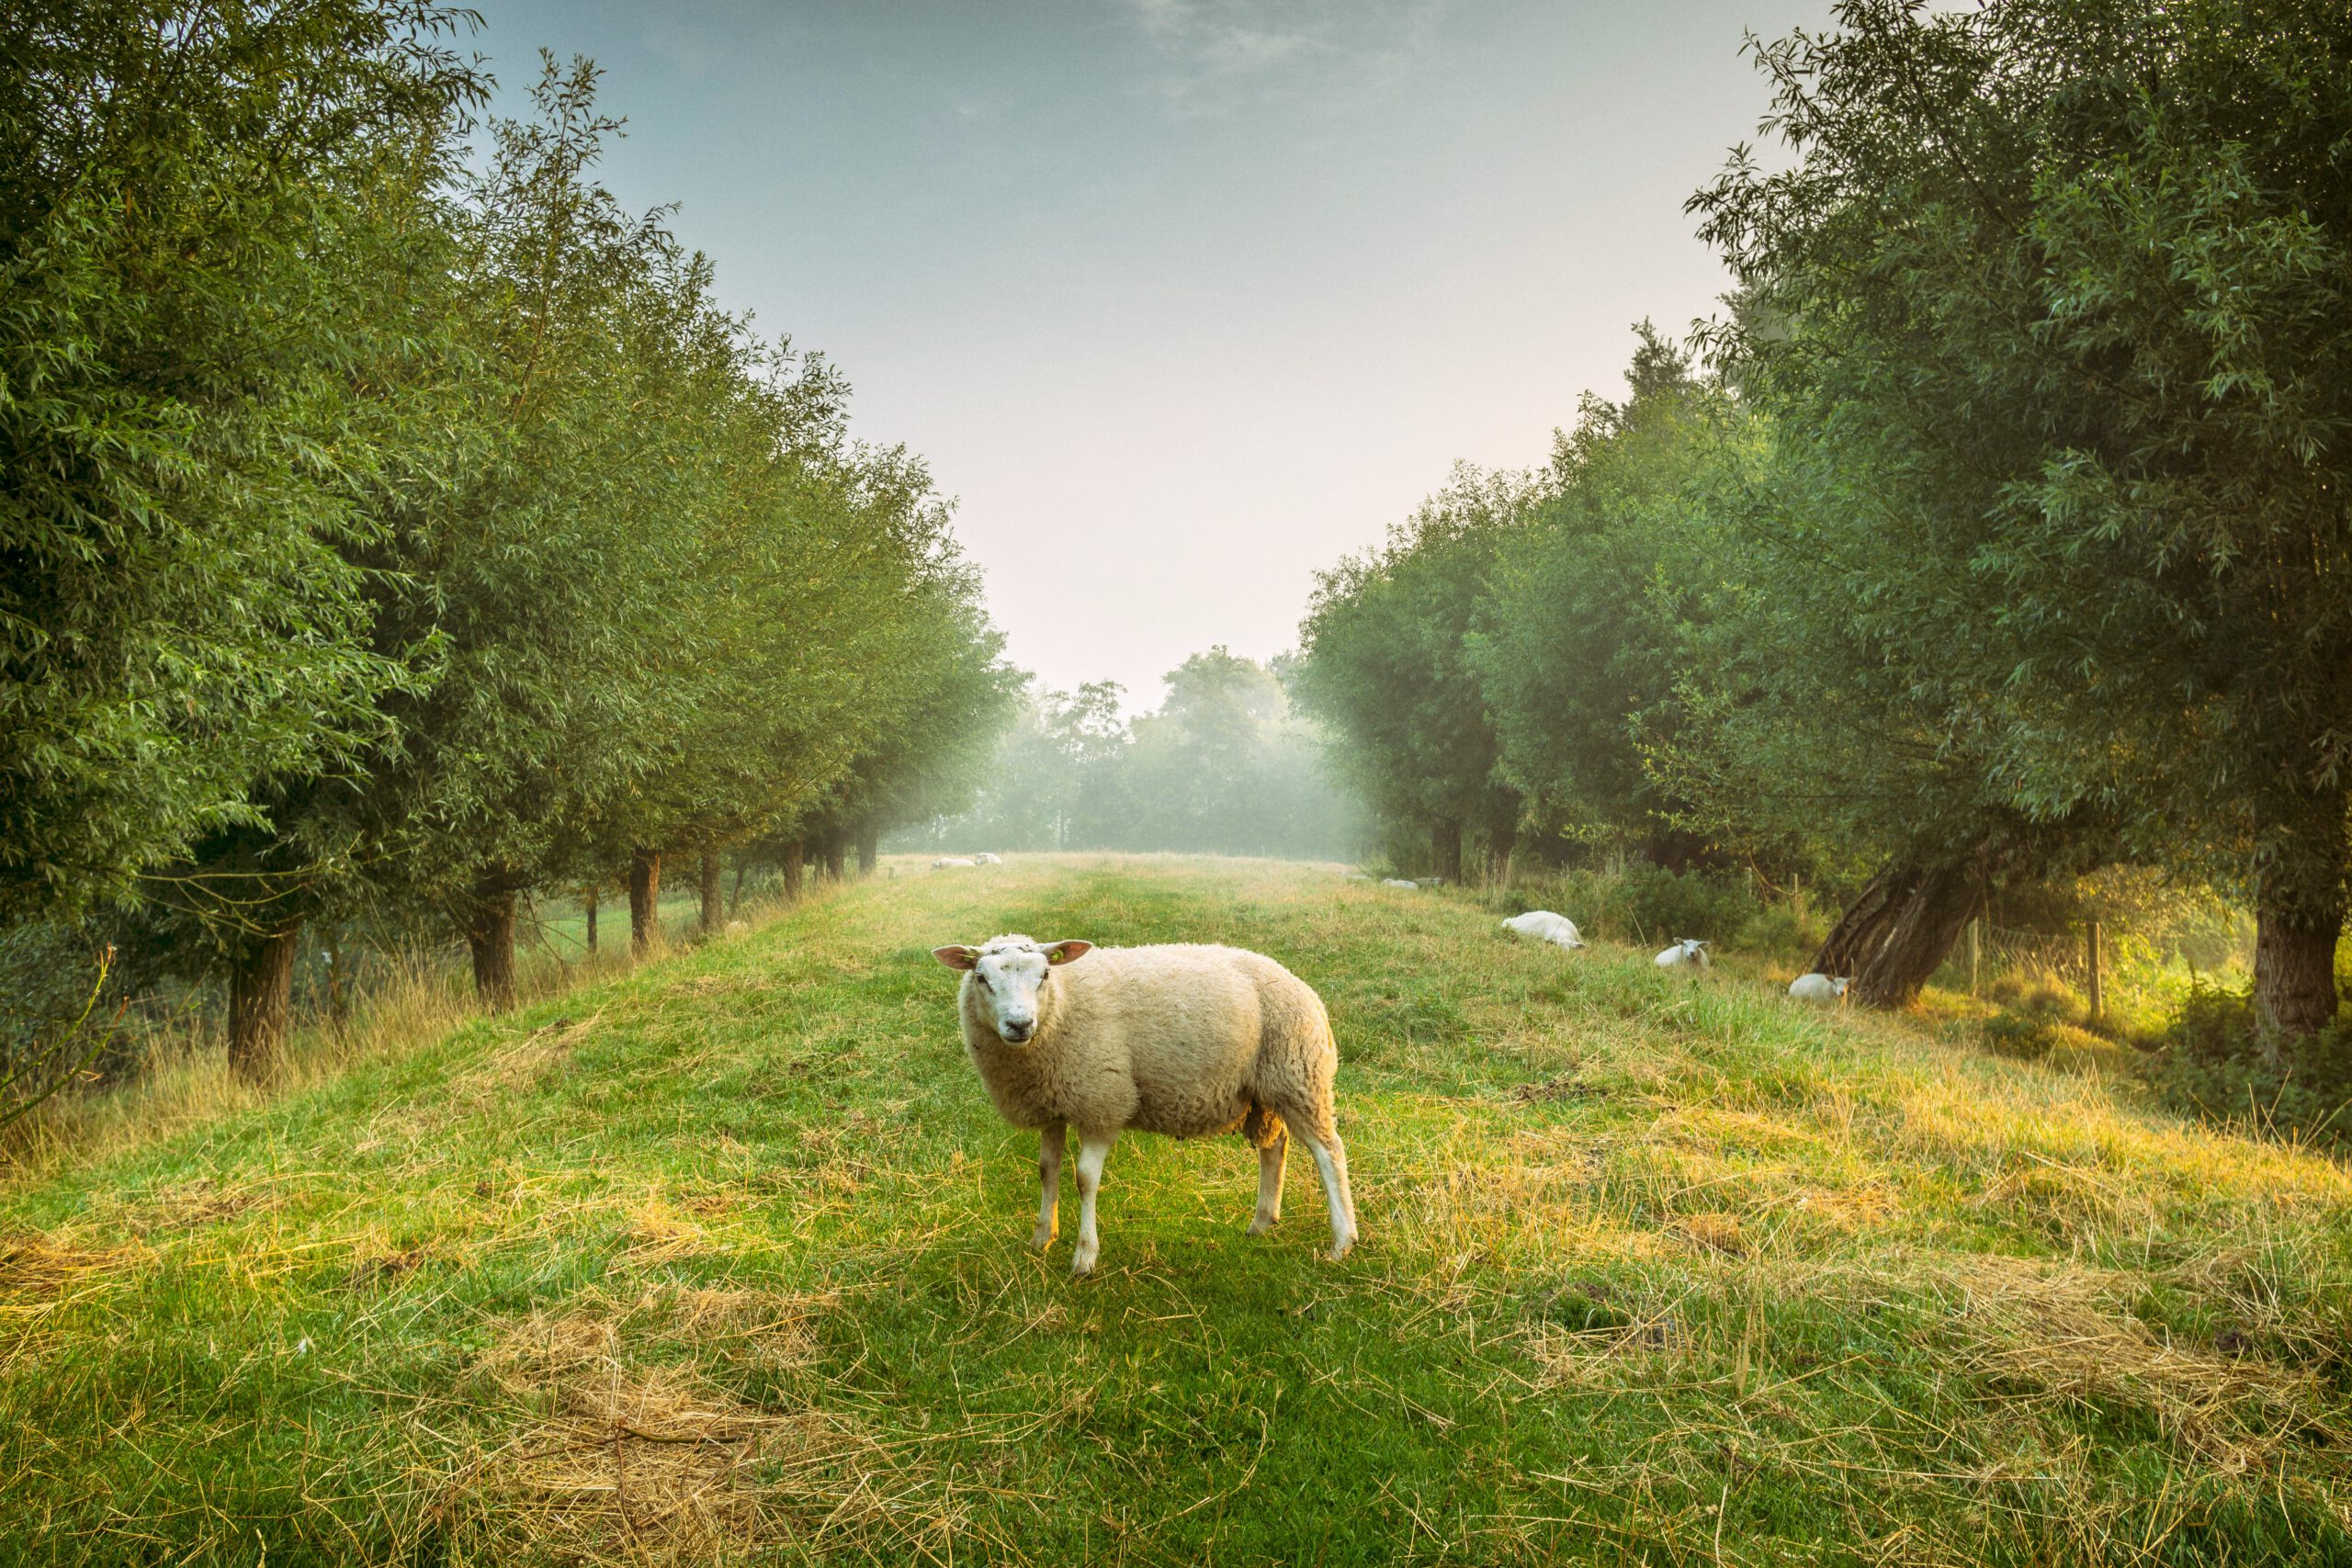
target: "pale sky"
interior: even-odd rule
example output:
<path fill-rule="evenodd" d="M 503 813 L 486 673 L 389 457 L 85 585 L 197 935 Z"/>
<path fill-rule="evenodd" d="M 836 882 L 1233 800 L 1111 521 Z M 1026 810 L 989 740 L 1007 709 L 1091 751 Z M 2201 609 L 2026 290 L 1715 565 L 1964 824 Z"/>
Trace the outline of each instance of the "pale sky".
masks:
<path fill-rule="evenodd" d="M 1740 51 L 1744 28 L 1771 38 L 1826 19 L 1826 2 L 1674 0 L 1643 6 L 1563 0 L 474 0 L 507 107 L 536 73 L 538 46 L 604 65 L 603 107 L 630 122 L 602 174 L 624 204 L 679 203 L 674 231 L 716 259 L 721 300 L 835 360 L 853 382 L 855 434 L 922 453 L 947 495 L 1013 660 L 1056 687 L 1114 678 L 1140 708 L 1157 705 L 1163 672 L 1212 643 L 1262 659 L 1291 646 L 1317 570 L 1377 539 L 1464 459 L 1487 467 L 1537 464 L 1587 389 L 1615 397 L 1641 317 L 1679 335 L 1725 286 L 1680 206 L 1737 141 L 1753 140 L 1766 88 Z"/>

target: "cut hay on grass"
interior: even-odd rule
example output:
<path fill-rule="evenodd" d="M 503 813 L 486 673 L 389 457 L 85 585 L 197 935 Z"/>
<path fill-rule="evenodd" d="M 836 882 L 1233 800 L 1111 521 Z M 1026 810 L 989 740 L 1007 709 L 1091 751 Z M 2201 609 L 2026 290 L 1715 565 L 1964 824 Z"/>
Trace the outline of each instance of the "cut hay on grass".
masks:
<path fill-rule="evenodd" d="M 2119 1298 L 2139 1290 L 2137 1281 L 2086 1269 L 1994 1255 L 1952 1259 L 1949 1276 L 1962 1294 L 1955 1328 L 1963 1365 L 1989 1387 L 2010 1398 L 2143 1408 L 2165 1432 L 2203 1459 L 2232 1472 L 2262 1468 L 2289 1444 L 2335 1450 L 2352 1449 L 2352 1434 L 2316 1376 L 2248 1354 L 2227 1355 L 2177 1341 L 2122 1310 Z"/>

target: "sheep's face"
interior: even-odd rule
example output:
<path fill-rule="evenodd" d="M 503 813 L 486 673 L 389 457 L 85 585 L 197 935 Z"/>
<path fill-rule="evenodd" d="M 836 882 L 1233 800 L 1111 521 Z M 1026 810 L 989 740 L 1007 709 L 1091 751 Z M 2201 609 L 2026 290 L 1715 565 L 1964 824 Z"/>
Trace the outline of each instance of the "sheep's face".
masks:
<path fill-rule="evenodd" d="M 1010 1045 L 1027 1043 L 1036 1032 L 1052 967 L 1073 961 L 1091 950 L 1092 943 L 1074 940 L 1041 944 L 1024 937 L 1000 937 L 978 948 L 958 945 L 936 948 L 933 954 L 944 964 L 967 972 L 962 993 L 966 1007 Z"/>

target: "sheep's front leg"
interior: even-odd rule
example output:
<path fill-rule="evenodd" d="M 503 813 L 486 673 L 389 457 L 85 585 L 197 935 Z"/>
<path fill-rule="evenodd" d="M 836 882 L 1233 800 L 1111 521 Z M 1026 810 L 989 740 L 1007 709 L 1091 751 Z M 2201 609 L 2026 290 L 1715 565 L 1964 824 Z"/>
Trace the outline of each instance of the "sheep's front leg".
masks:
<path fill-rule="evenodd" d="M 1079 1234 L 1072 1262 L 1072 1274 L 1084 1275 L 1091 1271 L 1096 1260 L 1099 1247 L 1096 1216 L 1096 1202 L 1102 1171 L 1114 1139 L 1109 1136 L 1100 1136 L 1081 1131 L 1077 1173 L 1080 1204 Z"/>
<path fill-rule="evenodd" d="M 1261 1175 L 1257 1209 L 1247 1234 L 1261 1235 L 1271 1231 L 1279 1223 L 1284 1178 L 1287 1134 L 1278 1134 L 1271 1144 L 1260 1147 Z"/>
<path fill-rule="evenodd" d="M 1066 1146 L 1066 1123 L 1057 1122 L 1042 1129 L 1041 1150 L 1038 1165 L 1041 1190 L 1038 1216 L 1032 1245 L 1040 1249 L 1049 1247 L 1057 1235 L 1058 1184 Z"/>

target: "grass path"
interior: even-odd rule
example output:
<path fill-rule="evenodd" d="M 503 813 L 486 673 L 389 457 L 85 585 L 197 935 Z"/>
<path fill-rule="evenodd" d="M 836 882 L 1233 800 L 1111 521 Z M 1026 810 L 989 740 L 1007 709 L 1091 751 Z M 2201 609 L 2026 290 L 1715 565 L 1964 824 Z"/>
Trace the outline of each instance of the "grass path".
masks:
<path fill-rule="evenodd" d="M 1345 884 L 1329 871 L 1258 863 L 1069 859 L 936 876 L 906 863 L 764 926 L 236 1114 L 0 1190 L 0 1560 L 52 1562 L 962 1562 L 2352 1563 L 2352 1179 L 2341 1166 L 2147 1113 L 2096 1078 L 1994 1060 L 1922 1024 L 1808 1011 L 1736 967 L 1692 984 L 1608 947 L 1573 955 L 1506 939 L 1473 900 Z M 1104 1181 L 1101 1269 L 1083 1284 L 1028 1249 L 1035 1142 L 997 1122 L 962 1055 L 934 944 L 1010 930 L 1109 942 L 1220 939 L 1272 953 L 1324 992 L 1342 1044 L 1340 1100 L 1365 1241 L 1344 1265 L 1319 1261 L 1320 1191 L 1298 1157 L 1283 1228 L 1247 1238 L 1255 1163 L 1238 1142 L 1123 1141 Z"/>

